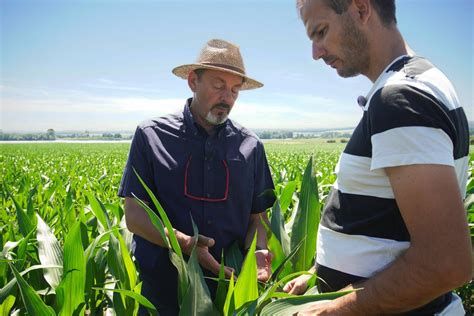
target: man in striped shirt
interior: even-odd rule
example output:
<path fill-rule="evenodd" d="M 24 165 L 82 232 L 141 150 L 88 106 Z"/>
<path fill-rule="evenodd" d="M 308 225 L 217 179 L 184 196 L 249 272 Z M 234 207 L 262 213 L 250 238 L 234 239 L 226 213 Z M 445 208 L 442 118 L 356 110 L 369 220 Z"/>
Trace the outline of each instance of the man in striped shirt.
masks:
<path fill-rule="evenodd" d="M 469 154 L 469 140 L 467 119 L 451 84 L 444 74 L 424 58 L 414 55 L 405 42 L 397 27 L 394 0 L 298 0 L 297 5 L 308 35 L 312 42 L 313 59 L 322 59 L 343 77 L 351 77 L 361 74 L 369 78 L 374 84 L 366 97 L 358 99 L 364 113 L 336 167 L 337 180 L 327 200 L 318 233 L 316 264 L 314 270 L 319 278 L 319 289 L 324 292 L 351 289 L 359 289 L 334 301 L 314 304 L 300 315 L 359 315 L 405 313 L 411 315 L 464 315 L 462 302 L 451 290 L 469 281 L 472 274 L 471 246 L 465 212 L 462 201 L 465 195 Z M 308 277 L 303 276 L 288 283 L 283 290 L 297 295 L 305 290 Z"/>

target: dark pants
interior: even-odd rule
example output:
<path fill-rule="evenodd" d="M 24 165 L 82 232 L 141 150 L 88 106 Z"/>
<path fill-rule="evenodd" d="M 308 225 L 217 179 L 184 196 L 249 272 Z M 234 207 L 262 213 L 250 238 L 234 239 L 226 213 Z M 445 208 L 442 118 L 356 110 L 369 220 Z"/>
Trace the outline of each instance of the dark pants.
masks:
<path fill-rule="evenodd" d="M 162 292 L 157 286 L 158 282 L 142 271 L 141 275 L 142 283 L 141 294 L 149 300 L 157 309 L 160 316 L 174 316 L 179 314 L 179 310 L 176 297 L 176 287 L 177 279 L 175 283 L 170 285 L 169 295 L 157 295 L 158 292 Z M 150 315 L 146 308 L 141 305 L 140 306 L 138 314 L 140 316 Z"/>

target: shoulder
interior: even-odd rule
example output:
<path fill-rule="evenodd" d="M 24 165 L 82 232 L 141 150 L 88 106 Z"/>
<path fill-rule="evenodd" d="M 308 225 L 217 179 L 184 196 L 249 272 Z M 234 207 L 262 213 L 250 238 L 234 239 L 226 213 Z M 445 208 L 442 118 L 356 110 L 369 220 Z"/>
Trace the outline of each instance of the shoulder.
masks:
<path fill-rule="evenodd" d="M 153 118 L 140 122 L 137 127 L 137 131 L 139 131 L 145 134 L 152 132 L 155 133 L 164 130 L 180 130 L 183 124 L 184 119 L 182 111 L 177 113 L 169 114 L 162 116 Z"/>
<path fill-rule="evenodd" d="M 370 98 L 370 106 L 374 105 L 387 104 L 410 103 L 414 105 L 422 100 L 425 102 L 437 103 L 443 107 L 448 111 L 460 107 L 459 102 L 454 87 L 444 73 L 426 59 L 418 56 L 403 58 L 393 64 L 384 74 L 386 80 L 381 80 Z"/>
<path fill-rule="evenodd" d="M 227 128 L 228 128 L 230 133 L 247 140 L 247 141 L 251 141 L 256 143 L 257 144 L 262 144 L 261 140 L 259 138 L 254 132 L 247 128 L 241 125 L 237 122 L 233 120 L 229 119 L 228 122 Z"/>

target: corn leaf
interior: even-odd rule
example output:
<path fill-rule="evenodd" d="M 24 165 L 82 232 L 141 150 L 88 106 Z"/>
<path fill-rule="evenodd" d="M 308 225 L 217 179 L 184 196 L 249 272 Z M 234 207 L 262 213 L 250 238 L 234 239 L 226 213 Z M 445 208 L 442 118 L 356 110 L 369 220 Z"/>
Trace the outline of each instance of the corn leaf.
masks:
<path fill-rule="evenodd" d="M 219 274 L 217 282 L 218 283 L 216 292 L 216 296 L 214 302 L 214 304 L 219 311 L 223 311 L 225 301 L 226 297 L 226 293 L 228 288 L 228 283 L 226 279 L 225 280 L 224 263 L 224 257 L 222 252 L 221 256 L 221 260 Z"/>
<path fill-rule="evenodd" d="M 296 189 L 297 183 L 296 181 L 290 181 L 285 185 L 279 198 L 279 202 L 281 207 L 281 211 L 285 213 L 287 212 L 292 200 L 293 196 L 294 193 Z"/>
<path fill-rule="evenodd" d="M 265 221 L 261 220 L 261 222 L 266 231 L 267 239 L 267 244 L 268 248 L 272 254 L 272 259 L 271 264 L 272 272 L 275 272 L 277 269 L 285 259 L 285 255 L 283 251 L 282 247 L 279 241 L 268 225 Z M 285 267 L 284 275 L 291 273 L 291 265 L 288 263 Z"/>
<path fill-rule="evenodd" d="M 62 266 L 63 262 L 62 249 L 60 244 L 53 233 L 50 228 L 43 220 L 39 214 L 37 214 L 37 224 L 36 235 L 38 243 L 38 256 L 40 261 L 42 265 L 55 265 Z M 62 269 L 54 268 L 45 269 L 44 273 L 44 277 L 50 286 L 54 289 L 58 286 L 61 280 L 62 274 Z"/>
<path fill-rule="evenodd" d="M 109 230 L 111 227 L 110 221 L 108 217 L 107 212 L 103 204 L 91 193 L 87 192 L 86 195 L 91 207 L 91 210 L 95 216 L 98 220 L 104 230 Z"/>
<path fill-rule="evenodd" d="M 10 315 L 10 311 L 12 308 L 16 300 L 16 297 L 12 295 L 9 295 L 5 300 L 4 299 L 0 305 L 0 316 L 6 316 Z"/>
<path fill-rule="evenodd" d="M 354 291 L 343 291 L 339 292 L 334 292 L 314 295 L 294 296 L 280 299 L 270 303 L 263 308 L 260 316 L 281 316 L 292 315 L 302 310 L 317 301 L 328 300 L 332 300 L 345 295 Z"/>
<path fill-rule="evenodd" d="M 218 312 L 214 310 L 214 308 L 207 285 L 204 279 L 201 268 L 197 259 L 196 248 L 194 247 L 192 251 L 187 265 L 188 269 L 187 268 L 189 279 L 189 286 L 185 296 L 184 296 L 182 301 L 179 315 L 187 316 L 212 315 L 218 315 Z M 197 233 L 195 237 L 197 238 Z"/>
<path fill-rule="evenodd" d="M 181 307 L 181 303 L 183 300 L 184 296 L 185 296 L 189 286 L 189 280 L 186 262 L 185 262 L 184 258 L 179 257 L 175 252 L 171 251 L 169 251 L 169 256 L 170 260 L 174 266 L 175 266 L 178 272 L 178 302 Z"/>
<path fill-rule="evenodd" d="M 17 281 L 22 299 L 28 314 L 32 315 L 45 316 L 51 316 L 56 315 L 54 311 L 51 307 L 46 305 L 35 291 L 24 279 L 16 269 L 13 264 L 9 264 Z"/>
<path fill-rule="evenodd" d="M 316 177 L 313 171 L 313 163 L 311 157 L 304 172 L 299 203 L 292 229 L 291 238 L 291 248 L 293 249 L 303 240 L 303 244 L 298 252 L 293 259 L 293 263 L 294 271 L 299 271 L 308 270 L 312 265 L 316 250 L 316 244 L 317 230 L 320 218 L 320 207 Z"/>
<path fill-rule="evenodd" d="M 250 301 L 241 306 L 239 309 L 234 312 L 234 316 L 253 316 L 257 314 L 257 300 L 252 300 L 254 301 Z"/>
<path fill-rule="evenodd" d="M 281 273 L 286 271 L 286 267 L 289 265 L 291 268 L 291 261 L 295 254 L 296 254 L 303 243 L 303 239 L 292 251 L 284 260 L 273 273 L 271 277 L 271 281 L 274 281 L 280 279 Z M 283 277 L 286 275 L 282 275 Z"/>
<path fill-rule="evenodd" d="M 237 275 L 239 275 L 242 267 L 243 259 L 242 253 L 238 245 L 238 241 L 235 241 L 228 249 L 225 253 L 225 264 L 229 267 L 233 268 L 235 271 Z"/>
<path fill-rule="evenodd" d="M 93 289 L 103 291 L 111 291 L 113 292 L 122 294 L 135 300 L 140 304 L 144 306 L 152 315 L 158 315 L 156 307 L 147 299 L 147 298 L 140 294 L 136 292 L 130 290 L 120 289 L 113 289 L 103 288 L 93 287 Z"/>
<path fill-rule="evenodd" d="M 11 196 L 12 201 L 13 200 L 16 210 L 18 225 L 20 232 L 24 237 L 28 235 L 34 228 L 34 224 L 30 217 L 28 215 L 21 207 L 13 196 Z"/>
<path fill-rule="evenodd" d="M 7 299 L 7 298 L 12 292 L 14 286 L 17 282 L 17 278 L 12 278 L 11 280 L 0 289 L 0 302 L 2 302 Z M 62 268 L 62 266 L 52 266 L 34 265 L 23 271 L 19 273 L 22 276 L 31 271 L 40 269 L 55 268 Z"/>
<path fill-rule="evenodd" d="M 280 243 L 283 253 L 287 256 L 290 252 L 290 239 L 285 229 L 284 225 L 284 221 L 281 215 L 280 202 L 276 201 L 272 208 L 271 214 L 271 229 Z"/>
<path fill-rule="evenodd" d="M 167 248 L 171 248 L 168 238 L 166 235 L 163 222 L 162 221 L 158 215 L 145 203 L 137 197 L 132 193 L 132 194 L 137 202 L 147 213 L 150 220 L 153 225 L 158 231 L 159 232 L 161 237 Z"/>
<path fill-rule="evenodd" d="M 134 168 L 134 171 L 140 182 L 148 193 L 164 224 L 167 229 L 170 242 L 174 252 L 181 258 L 183 258 L 182 252 L 173 229 L 172 225 L 167 216 L 163 208 L 153 193 L 148 187 L 138 174 Z"/>
<path fill-rule="evenodd" d="M 84 254 L 81 237 L 81 229 L 83 229 L 81 222 L 77 222 L 70 230 L 65 239 L 63 265 L 63 278 L 56 290 L 59 309 L 59 315 L 64 315 L 68 316 L 83 313 L 84 305 L 85 281 L 86 275 Z"/>
<path fill-rule="evenodd" d="M 234 288 L 234 276 L 233 272 L 232 272 L 227 293 L 226 298 L 224 305 L 223 315 L 225 316 L 232 315 L 235 309 Z"/>
<path fill-rule="evenodd" d="M 260 309 L 263 305 L 265 303 L 271 298 L 273 297 L 277 289 L 292 279 L 298 276 L 305 274 L 309 274 L 311 273 L 304 271 L 299 272 L 293 273 L 284 277 L 280 280 L 276 282 L 274 282 L 271 286 L 267 287 L 265 291 L 259 296 L 257 303 L 257 307 Z"/>
<path fill-rule="evenodd" d="M 234 290 L 235 308 L 238 309 L 247 302 L 252 301 L 258 298 L 257 268 L 255 253 L 256 245 L 256 238 L 257 234 L 255 233 L 253 240 L 244 261 L 241 272 L 238 277 Z"/>

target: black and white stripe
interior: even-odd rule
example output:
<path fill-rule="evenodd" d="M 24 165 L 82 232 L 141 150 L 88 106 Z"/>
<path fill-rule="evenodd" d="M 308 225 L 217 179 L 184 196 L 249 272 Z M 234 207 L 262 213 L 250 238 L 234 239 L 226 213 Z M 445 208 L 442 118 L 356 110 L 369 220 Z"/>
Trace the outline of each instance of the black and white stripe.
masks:
<path fill-rule="evenodd" d="M 326 203 L 318 234 L 317 257 L 318 274 L 333 291 L 359 278 L 368 278 L 391 263 L 410 246 L 410 237 L 397 205 L 389 180 L 384 170 L 387 167 L 416 164 L 441 164 L 455 167 L 461 192 L 465 194 L 468 164 L 469 140 L 467 119 L 451 84 L 444 74 L 423 58 L 404 56 L 394 61 L 381 75 L 369 93 L 362 118 L 340 158 L 336 168 L 337 179 Z"/>

